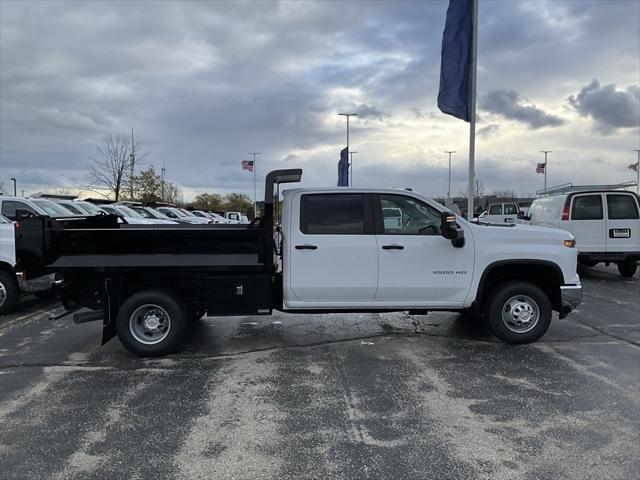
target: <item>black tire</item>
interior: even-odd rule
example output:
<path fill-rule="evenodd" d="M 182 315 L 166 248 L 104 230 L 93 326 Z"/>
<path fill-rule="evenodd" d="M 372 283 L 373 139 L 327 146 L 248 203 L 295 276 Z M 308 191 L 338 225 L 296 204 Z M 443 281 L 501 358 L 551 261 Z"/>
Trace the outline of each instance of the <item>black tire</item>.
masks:
<path fill-rule="evenodd" d="M 125 348 L 136 355 L 144 357 L 165 355 L 175 350 L 181 343 L 185 336 L 189 322 L 189 316 L 188 309 L 180 299 L 166 291 L 158 290 L 148 290 L 134 293 L 121 305 L 117 315 L 116 324 L 117 335 Z M 158 332 L 157 339 L 152 336 L 151 329 L 148 338 L 141 333 L 145 328 L 142 319 L 154 317 L 163 319 L 158 323 L 166 327 L 153 330 Z M 156 343 L 144 343 L 140 338 Z"/>
<path fill-rule="evenodd" d="M 534 342 L 543 336 L 548 329 L 551 321 L 552 310 L 550 301 L 546 293 L 536 285 L 527 282 L 513 281 L 498 286 L 490 292 L 490 298 L 485 307 L 485 316 L 489 326 L 494 335 L 507 344 L 524 344 Z M 537 308 L 537 319 L 533 325 L 527 325 L 526 321 Z M 511 323 L 503 319 L 503 311 L 508 309 L 505 314 L 511 322 L 523 322 L 523 325 Z M 528 311 L 528 316 L 524 317 L 522 311 Z"/>
<path fill-rule="evenodd" d="M 637 270 L 637 261 L 631 261 L 629 262 L 621 262 L 617 264 L 618 270 L 622 277 L 627 278 L 633 277 Z"/>
<path fill-rule="evenodd" d="M 6 314 L 12 312 L 18 304 L 20 296 L 20 290 L 15 275 L 3 270 L 0 270 L 0 315 Z"/>

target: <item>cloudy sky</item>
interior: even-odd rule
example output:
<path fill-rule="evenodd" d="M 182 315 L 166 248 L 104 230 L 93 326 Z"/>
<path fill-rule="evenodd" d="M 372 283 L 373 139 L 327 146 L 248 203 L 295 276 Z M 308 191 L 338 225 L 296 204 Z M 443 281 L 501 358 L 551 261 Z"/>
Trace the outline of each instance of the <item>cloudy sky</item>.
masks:
<path fill-rule="evenodd" d="M 0 179 L 7 185 L 13 176 L 27 193 L 88 185 L 87 164 L 104 134 L 133 131 L 144 146 L 147 164 L 166 167 L 168 179 L 181 185 L 187 199 L 202 191 L 252 191 L 251 175 L 239 168 L 249 151 L 259 151 L 258 174 L 274 168 L 303 167 L 306 186 L 335 186 L 339 151 L 345 144 L 345 122 L 339 111 L 358 111 L 351 128 L 355 186 L 409 186 L 433 196 L 447 193 L 447 149 L 455 150 L 452 189 L 456 194 L 465 188 L 468 148 L 468 124 L 437 111 L 441 40 L 448 1 L 289 2 L 249 1 L 32 2 L 0 0 Z M 542 187 L 542 177 L 534 172 L 542 150 L 550 150 L 549 183 L 599 183 L 632 180 L 634 174 L 627 168 L 640 145 L 640 2 L 636 0 L 581 1 L 577 0 L 479 0 L 479 30 L 477 174 L 487 191 L 511 189 L 524 194 Z"/>

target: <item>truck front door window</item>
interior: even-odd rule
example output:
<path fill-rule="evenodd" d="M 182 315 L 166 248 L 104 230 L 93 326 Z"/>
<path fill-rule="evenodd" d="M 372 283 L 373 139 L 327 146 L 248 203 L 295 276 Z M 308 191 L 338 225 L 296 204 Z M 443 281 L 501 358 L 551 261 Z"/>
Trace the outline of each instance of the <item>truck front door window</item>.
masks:
<path fill-rule="evenodd" d="M 517 215 L 518 212 L 517 211 L 516 205 L 512 204 L 505 204 L 504 207 L 504 214 L 507 215 Z"/>
<path fill-rule="evenodd" d="M 380 195 L 383 219 L 384 234 L 409 235 L 440 235 L 440 225 L 441 221 L 439 212 L 425 204 L 413 198 L 400 195 Z"/>

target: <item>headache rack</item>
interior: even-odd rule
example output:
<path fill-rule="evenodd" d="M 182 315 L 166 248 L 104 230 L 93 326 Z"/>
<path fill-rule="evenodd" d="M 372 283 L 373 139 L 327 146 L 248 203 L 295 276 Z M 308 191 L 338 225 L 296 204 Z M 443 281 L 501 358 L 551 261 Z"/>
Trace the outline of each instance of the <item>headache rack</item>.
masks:
<path fill-rule="evenodd" d="M 638 182 L 632 181 L 616 184 L 584 185 L 574 185 L 571 183 L 566 183 L 536 191 L 536 195 L 540 197 L 566 193 L 586 191 L 595 191 L 614 190 L 625 189 L 636 186 Z"/>

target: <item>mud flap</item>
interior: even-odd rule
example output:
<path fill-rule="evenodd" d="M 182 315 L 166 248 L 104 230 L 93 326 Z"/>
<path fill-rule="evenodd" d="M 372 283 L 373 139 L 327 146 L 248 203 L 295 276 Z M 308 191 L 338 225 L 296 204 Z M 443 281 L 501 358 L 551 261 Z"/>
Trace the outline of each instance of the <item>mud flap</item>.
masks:
<path fill-rule="evenodd" d="M 102 295 L 103 317 L 103 328 L 101 345 L 104 345 L 116 335 L 116 319 L 119 306 L 119 291 L 117 283 L 111 278 L 104 280 Z"/>

